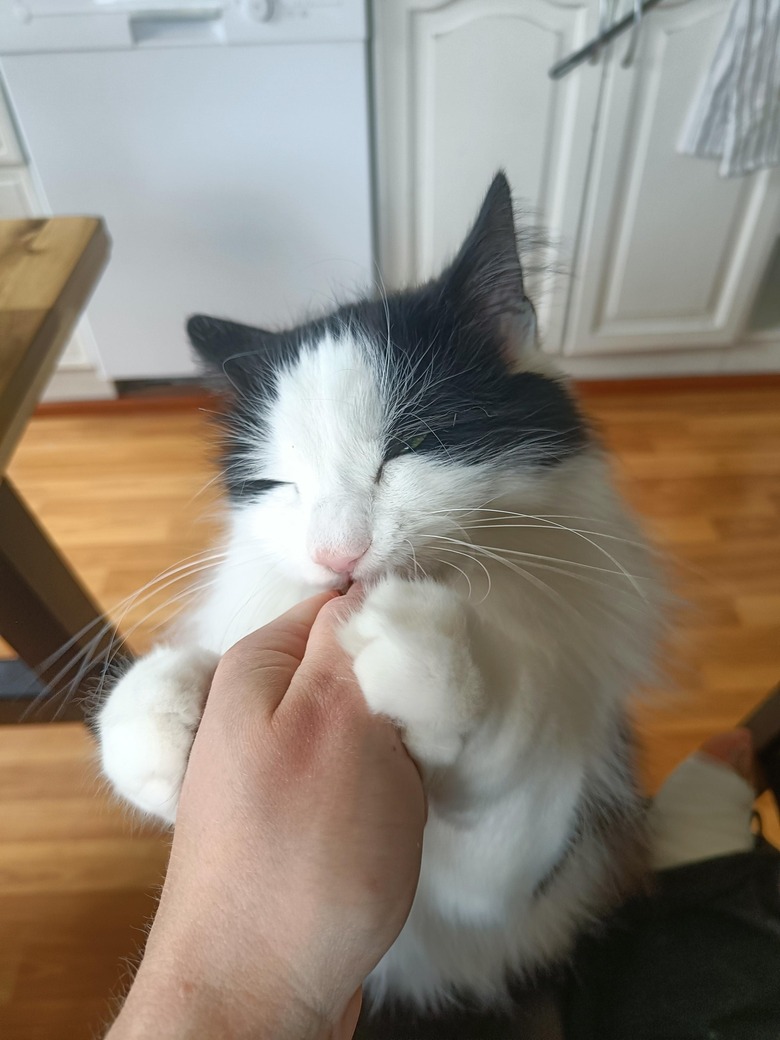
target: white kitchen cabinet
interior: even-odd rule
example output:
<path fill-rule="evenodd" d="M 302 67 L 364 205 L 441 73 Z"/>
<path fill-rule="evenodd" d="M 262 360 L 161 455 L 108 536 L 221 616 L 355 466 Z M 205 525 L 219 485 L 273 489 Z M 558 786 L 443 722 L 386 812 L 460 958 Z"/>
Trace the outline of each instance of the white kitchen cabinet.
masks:
<path fill-rule="evenodd" d="M 30 216 L 36 211 L 36 198 L 33 186 L 27 170 L 22 167 L 0 167 L 0 219 L 13 219 Z"/>
<path fill-rule="evenodd" d="M 434 275 L 459 246 L 498 167 L 504 167 L 517 198 L 526 204 L 525 220 L 543 227 L 550 240 L 543 257 L 551 269 L 566 263 L 575 243 L 597 106 L 600 71 L 592 66 L 558 85 L 548 79 L 547 70 L 557 60 L 584 43 L 591 28 L 588 0 L 561 3 L 545 0 L 415 0 L 374 3 L 375 71 L 377 122 L 379 255 L 383 279 L 389 289 Z M 566 284 L 562 279 L 529 279 L 548 349 L 559 350 L 562 338 Z"/>
<path fill-rule="evenodd" d="M 595 65 L 586 62 L 557 83 L 548 78 L 548 68 L 596 33 L 599 0 L 563 4 L 546 0 L 374 0 L 379 257 L 388 288 L 431 276 L 459 243 L 496 168 L 506 169 L 516 197 L 550 236 L 553 247 L 546 293 L 535 289 L 545 351 L 561 355 L 565 367 L 577 375 L 654 374 L 780 367 L 780 328 L 750 344 L 749 315 L 780 230 L 780 170 L 727 180 L 717 176 L 717 161 L 679 156 L 675 146 L 700 78 L 713 56 L 730 0 L 689 0 L 662 4 L 644 17 L 635 59 L 628 69 L 620 64 L 629 38 L 618 38 Z"/>
<path fill-rule="evenodd" d="M 590 190 L 585 208 L 564 347 L 565 354 L 584 356 L 699 347 L 724 347 L 739 341 L 778 232 L 780 179 L 776 170 L 726 180 L 718 175 L 717 162 L 676 154 L 676 145 L 702 73 L 713 56 L 730 5 L 729 0 L 691 0 L 658 7 L 644 19 L 635 64 L 623 69 L 616 53 L 606 61 L 599 125 L 594 144 Z M 622 39 L 615 47 L 621 54 L 626 44 Z"/>
<path fill-rule="evenodd" d="M 24 160 L 7 106 L 5 105 L 1 88 L 0 91 L 0 167 L 23 164 Z"/>

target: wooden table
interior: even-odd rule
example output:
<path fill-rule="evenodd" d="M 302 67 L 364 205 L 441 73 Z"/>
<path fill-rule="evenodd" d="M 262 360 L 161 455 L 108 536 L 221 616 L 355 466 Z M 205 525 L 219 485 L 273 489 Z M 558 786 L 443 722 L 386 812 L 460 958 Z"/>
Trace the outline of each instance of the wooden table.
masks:
<path fill-rule="evenodd" d="M 48 659 L 73 639 L 73 653 L 85 646 L 105 622 L 100 609 L 86 592 L 6 475 L 7 465 L 46 384 L 107 261 L 111 244 L 101 219 L 74 217 L 33 220 L 0 221 L 0 634 L 23 661 L 57 689 L 67 689 L 76 673 L 74 666 L 64 668 L 72 654 L 47 664 Z M 81 716 L 76 704 L 60 705 L 59 718 L 72 718 Z M 106 648 L 113 633 L 107 630 L 94 649 Z M 5 701 L 3 722 L 9 720 L 9 705 Z"/>

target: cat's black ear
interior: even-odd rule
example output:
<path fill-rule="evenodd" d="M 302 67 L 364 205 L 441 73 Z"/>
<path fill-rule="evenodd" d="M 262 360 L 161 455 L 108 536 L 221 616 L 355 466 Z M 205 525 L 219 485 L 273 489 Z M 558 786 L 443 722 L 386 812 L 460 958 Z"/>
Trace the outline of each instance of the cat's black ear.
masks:
<path fill-rule="evenodd" d="M 504 173 L 499 171 L 491 184 L 476 220 L 457 256 L 443 276 L 450 298 L 458 310 L 461 320 L 482 328 L 497 340 L 507 364 L 513 368 L 523 355 L 535 349 L 537 344 L 536 315 L 532 304 L 525 294 L 523 275 L 518 250 L 510 186 Z"/>
<path fill-rule="evenodd" d="M 194 315 L 188 319 L 186 328 L 189 339 L 198 355 L 212 373 L 223 376 L 230 381 L 244 383 L 256 377 L 275 348 L 279 338 L 277 334 L 231 321 L 203 315 Z"/>

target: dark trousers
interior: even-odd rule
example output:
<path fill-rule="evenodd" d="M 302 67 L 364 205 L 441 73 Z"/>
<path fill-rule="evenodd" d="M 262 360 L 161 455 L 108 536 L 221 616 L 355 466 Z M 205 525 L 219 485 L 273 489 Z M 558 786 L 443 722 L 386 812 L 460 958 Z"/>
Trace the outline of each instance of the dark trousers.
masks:
<path fill-rule="evenodd" d="M 582 938 L 569 965 L 529 991 L 518 988 L 512 1011 L 500 1013 L 466 1006 L 441 1014 L 422 1017 L 397 1010 L 372 1014 L 365 1008 L 356 1035 L 357 1040 L 780 1040 L 780 852 L 759 839 L 755 850 L 663 871 L 656 876 L 653 892 L 624 906 L 595 933 Z"/>

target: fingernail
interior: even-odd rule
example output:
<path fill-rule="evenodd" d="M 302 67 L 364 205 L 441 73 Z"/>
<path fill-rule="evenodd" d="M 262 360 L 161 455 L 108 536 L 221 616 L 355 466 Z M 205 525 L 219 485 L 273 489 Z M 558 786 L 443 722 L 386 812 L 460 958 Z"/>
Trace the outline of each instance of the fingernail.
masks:
<path fill-rule="evenodd" d="M 340 621 L 345 621 L 355 610 L 359 602 L 354 599 L 350 598 L 348 594 L 342 594 L 334 597 L 325 604 L 330 614 Z"/>

